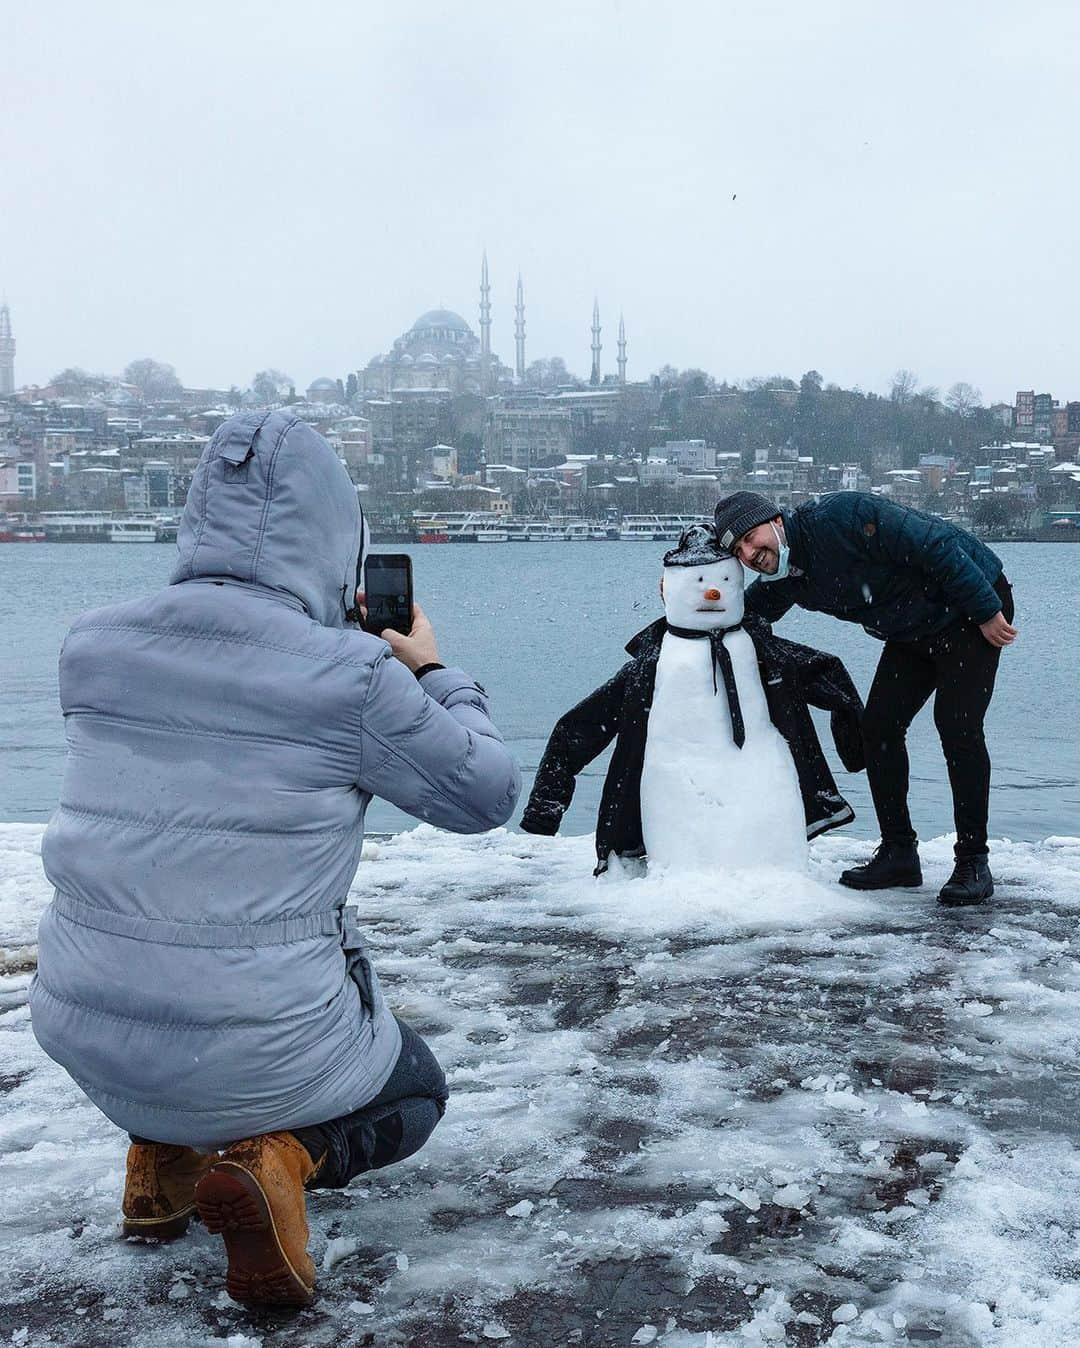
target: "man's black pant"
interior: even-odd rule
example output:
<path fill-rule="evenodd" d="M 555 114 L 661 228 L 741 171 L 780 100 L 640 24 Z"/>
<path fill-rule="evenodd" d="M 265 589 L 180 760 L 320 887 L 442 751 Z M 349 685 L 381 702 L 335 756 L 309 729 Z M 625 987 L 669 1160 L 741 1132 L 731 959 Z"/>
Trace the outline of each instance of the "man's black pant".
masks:
<path fill-rule="evenodd" d="M 934 719 L 943 746 L 953 797 L 957 857 L 986 856 L 991 765 L 982 728 L 994 686 L 1001 650 L 988 643 L 975 623 L 965 618 L 935 636 L 913 642 L 886 642 L 868 697 L 862 724 L 868 779 L 883 842 L 914 842 L 916 837 L 908 810 L 909 766 L 905 732 L 920 709 L 935 691 Z M 1012 621 L 1014 610 L 1011 588 L 1003 575 L 995 585 L 1006 621 Z"/>

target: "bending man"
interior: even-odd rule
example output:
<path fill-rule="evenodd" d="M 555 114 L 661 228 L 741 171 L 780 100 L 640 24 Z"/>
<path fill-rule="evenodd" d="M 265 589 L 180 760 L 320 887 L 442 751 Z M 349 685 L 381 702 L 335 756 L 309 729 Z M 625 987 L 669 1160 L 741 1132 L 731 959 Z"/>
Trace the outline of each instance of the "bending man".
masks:
<path fill-rule="evenodd" d="M 938 897 L 947 906 L 981 903 L 994 893 L 988 861 L 987 828 L 991 764 L 982 731 L 1002 648 L 1014 641 L 1012 592 L 998 557 L 971 534 L 944 521 L 866 493 L 839 492 L 786 512 L 756 493 L 738 492 L 718 502 L 714 516 L 721 542 L 762 579 L 747 591 L 746 609 L 773 623 L 795 605 L 859 624 L 885 644 L 867 701 L 862 726 L 868 777 L 882 840 L 870 863 L 844 871 L 840 882 L 858 890 L 922 884 L 916 836 L 907 805 L 909 776 L 905 731 L 933 692 L 934 717 L 945 755 L 953 798 L 956 835 L 954 871 Z"/>

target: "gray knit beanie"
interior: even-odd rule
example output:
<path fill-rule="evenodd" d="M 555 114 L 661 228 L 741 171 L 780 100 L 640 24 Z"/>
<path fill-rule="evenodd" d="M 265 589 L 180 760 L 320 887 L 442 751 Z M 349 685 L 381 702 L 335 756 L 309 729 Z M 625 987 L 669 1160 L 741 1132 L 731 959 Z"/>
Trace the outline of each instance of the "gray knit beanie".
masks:
<path fill-rule="evenodd" d="M 742 536 L 757 526 L 773 520 L 781 513 L 777 504 L 754 492 L 738 491 L 720 500 L 715 509 L 715 525 L 720 544 L 724 549 L 731 550 Z"/>

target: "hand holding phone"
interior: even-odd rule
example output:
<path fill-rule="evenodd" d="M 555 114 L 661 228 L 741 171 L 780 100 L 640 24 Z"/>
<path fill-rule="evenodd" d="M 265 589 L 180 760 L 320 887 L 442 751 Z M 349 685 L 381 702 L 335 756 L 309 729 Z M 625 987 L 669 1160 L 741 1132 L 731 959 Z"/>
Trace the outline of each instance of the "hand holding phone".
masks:
<path fill-rule="evenodd" d="M 411 561 L 406 555 L 381 554 L 367 558 L 365 565 L 365 585 L 378 587 L 374 596 L 368 588 L 356 592 L 356 603 L 361 612 L 365 629 L 383 637 L 390 645 L 396 658 L 414 673 L 428 664 L 441 663 L 434 632 L 424 612 L 412 599 Z M 407 617 L 401 613 L 402 594 L 408 602 Z M 392 607 L 385 604 L 384 595 L 392 595 Z"/>
<path fill-rule="evenodd" d="M 430 622 L 419 605 L 413 604 L 413 622 L 409 635 L 405 636 L 390 627 L 379 633 L 390 645 L 396 657 L 414 673 L 427 665 L 441 663 L 435 636 Z M 363 612 L 365 608 L 365 592 L 359 589 L 356 593 L 357 607 Z"/>

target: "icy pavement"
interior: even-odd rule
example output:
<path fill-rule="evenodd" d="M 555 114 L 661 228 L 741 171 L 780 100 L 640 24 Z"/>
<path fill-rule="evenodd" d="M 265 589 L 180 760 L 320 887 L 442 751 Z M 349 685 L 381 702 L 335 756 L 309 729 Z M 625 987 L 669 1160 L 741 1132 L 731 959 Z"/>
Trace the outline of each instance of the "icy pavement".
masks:
<path fill-rule="evenodd" d="M 592 878 L 590 841 L 497 834 L 462 840 L 424 828 L 369 848 L 353 889 L 392 1004 L 428 1038 L 448 1072 L 453 1094 L 446 1118 L 418 1158 L 309 1201 L 320 1290 L 315 1307 L 297 1316 L 248 1314 L 223 1295 L 221 1247 L 200 1228 L 170 1248 L 125 1243 L 116 1233 L 125 1141 L 34 1046 L 25 1003 L 36 915 L 46 900 L 34 826 L 0 826 L 0 1172 L 0 1344 L 284 1348 L 314 1345 L 661 1345 L 668 1347 L 907 1343 L 1035 1348 L 1080 1344 L 1080 1157 L 1078 1133 L 1080 838 L 994 847 L 998 897 L 987 909 L 945 913 L 934 902 L 935 887 L 863 897 L 837 888 L 831 877 L 869 848 L 835 835 L 814 845 L 812 879 L 787 883 L 768 873 L 679 882 Z M 928 882 L 948 873 L 943 839 L 923 848 Z"/>

